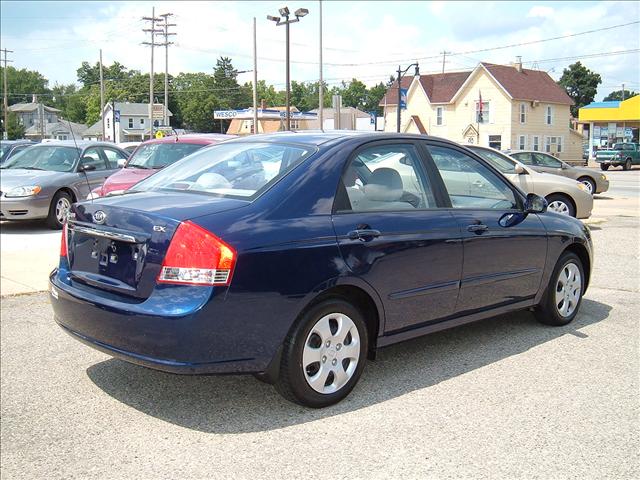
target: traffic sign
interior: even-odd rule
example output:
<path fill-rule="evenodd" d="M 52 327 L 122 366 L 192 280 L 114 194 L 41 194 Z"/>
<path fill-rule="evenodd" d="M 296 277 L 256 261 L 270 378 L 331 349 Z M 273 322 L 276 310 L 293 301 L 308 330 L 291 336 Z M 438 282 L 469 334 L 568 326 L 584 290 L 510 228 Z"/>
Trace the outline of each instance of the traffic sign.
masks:
<path fill-rule="evenodd" d="M 155 133 L 155 138 L 157 139 L 161 139 L 165 137 L 165 135 L 163 131 L 160 130 Z"/>

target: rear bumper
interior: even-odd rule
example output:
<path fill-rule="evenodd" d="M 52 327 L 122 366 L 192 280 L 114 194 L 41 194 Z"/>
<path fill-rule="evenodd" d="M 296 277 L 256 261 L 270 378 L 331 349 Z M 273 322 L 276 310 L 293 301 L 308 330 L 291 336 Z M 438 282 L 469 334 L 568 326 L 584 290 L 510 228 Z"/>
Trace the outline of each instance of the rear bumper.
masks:
<path fill-rule="evenodd" d="M 3 196 L 0 200 L 0 219 L 5 220 L 27 220 L 42 219 L 48 216 L 50 205 L 50 198 L 42 197 L 30 197 L 8 198 Z"/>
<path fill-rule="evenodd" d="M 238 319 L 229 316 L 229 309 L 219 308 L 224 302 L 223 295 L 217 294 L 212 287 L 189 287 L 157 288 L 149 298 L 141 303 L 126 303 L 94 294 L 87 287 L 75 286 L 64 277 L 68 274 L 65 270 L 56 269 L 51 274 L 49 291 L 55 319 L 65 332 L 88 346 L 125 361 L 157 370 L 180 374 L 248 373 L 265 371 L 278 346 L 269 351 L 252 344 L 252 333 L 238 327 Z M 214 309 L 219 314 L 213 315 Z"/>

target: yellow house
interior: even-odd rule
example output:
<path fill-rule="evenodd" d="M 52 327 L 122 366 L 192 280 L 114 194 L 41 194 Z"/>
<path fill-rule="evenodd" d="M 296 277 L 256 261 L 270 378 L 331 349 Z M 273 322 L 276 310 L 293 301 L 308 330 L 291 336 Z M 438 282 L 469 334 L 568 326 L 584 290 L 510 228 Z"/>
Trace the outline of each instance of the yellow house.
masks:
<path fill-rule="evenodd" d="M 623 101 L 594 102 L 579 109 L 579 124 L 588 130 L 591 158 L 595 148 L 606 147 L 619 142 L 638 142 L 640 127 L 640 94 Z"/>
<path fill-rule="evenodd" d="M 567 161 L 581 161 L 583 136 L 570 127 L 570 106 L 574 103 L 564 90 L 545 72 L 522 68 L 521 63 L 510 66 L 480 63 L 473 71 L 451 72 L 402 78 L 401 87 L 407 90 L 406 108 L 401 111 L 400 132 L 424 133 L 449 139 L 460 143 L 479 144 L 503 150 L 537 150 L 549 152 Z M 396 131 L 397 125 L 396 117 L 398 96 L 396 84 L 392 85 L 380 104 L 384 109 L 386 131 Z"/>

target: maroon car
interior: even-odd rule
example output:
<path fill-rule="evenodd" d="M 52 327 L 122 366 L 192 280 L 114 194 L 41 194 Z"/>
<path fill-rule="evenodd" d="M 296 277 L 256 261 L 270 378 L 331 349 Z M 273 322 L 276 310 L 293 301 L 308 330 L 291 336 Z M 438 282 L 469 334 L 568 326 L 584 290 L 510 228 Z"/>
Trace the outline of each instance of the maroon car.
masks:
<path fill-rule="evenodd" d="M 152 175 L 159 170 L 175 162 L 208 145 L 216 144 L 234 137 L 230 135 L 218 134 L 189 134 L 191 135 L 173 136 L 149 140 L 139 145 L 128 160 L 123 168 L 109 177 L 102 186 L 93 190 L 89 196 L 93 198 L 113 194 L 121 193 L 143 179 Z"/>

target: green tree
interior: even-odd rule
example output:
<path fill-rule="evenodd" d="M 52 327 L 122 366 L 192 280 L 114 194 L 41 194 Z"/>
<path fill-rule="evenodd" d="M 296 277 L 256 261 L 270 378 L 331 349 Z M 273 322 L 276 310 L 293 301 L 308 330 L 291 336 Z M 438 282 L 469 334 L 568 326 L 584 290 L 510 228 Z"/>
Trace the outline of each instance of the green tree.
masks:
<path fill-rule="evenodd" d="M 86 119 L 87 92 L 81 90 L 74 84 L 62 85 L 56 84 L 51 90 L 51 105 L 61 110 L 61 116 L 76 123 L 85 123 Z"/>
<path fill-rule="evenodd" d="M 280 92 L 276 91 L 273 85 L 267 85 L 264 79 L 257 82 L 257 98 L 258 108 L 263 100 L 267 108 L 271 107 L 284 105 L 285 101 L 284 92 Z M 252 83 L 246 83 L 247 88 L 252 88 Z"/>
<path fill-rule="evenodd" d="M 571 108 L 571 114 L 577 118 L 579 108 L 591 103 L 594 99 L 596 94 L 598 85 L 602 82 L 600 75 L 588 69 L 579 62 L 577 62 L 564 69 L 558 84 L 566 90 L 569 96 L 573 99 L 575 104 Z"/>
<path fill-rule="evenodd" d="M 11 66 L 7 66 L 7 73 L 8 104 L 11 105 L 17 103 L 27 103 L 32 101 L 32 95 L 35 94 L 41 95 L 49 93 L 48 84 L 48 80 L 40 73 L 36 71 L 24 69 L 17 69 Z M 4 90 L 4 69 L 0 66 L 0 91 Z"/>
<path fill-rule="evenodd" d="M 200 132 L 220 131 L 220 124 L 216 125 L 213 118 L 214 110 L 220 107 L 221 102 L 216 93 L 216 87 L 214 77 L 205 73 L 181 73 L 174 78 L 172 92 L 171 94 L 176 102 L 177 108 L 172 111 L 176 114 L 175 123 L 189 129 Z"/>
<path fill-rule="evenodd" d="M 17 115 L 13 112 L 9 112 L 7 122 L 7 134 L 9 140 L 14 140 L 24 138 L 25 131 L 25 127 L 20 123 Z"/>
<path fill-rule="evenodd" d="M 342 105 L 349 107 L 353 107 L 363 109 L 367 101 L 367 88 L 365 84 L 354 78 L 348 83 L 342 82 Z"/>
<path fill-rule="evenodd" d="M 82 83 L 84 87 L 89 87 L 96 84 L 99 84 L 100 77 L 99 72 L 100 70 L 98 61 L 93 66 L 86 61 L 81 63 L 81 67 L 76 70 L 78 82 Z M 110 66 L 103 65 L 103 80 L 122 80 L 131 76 L 136 71 L 129 72 L 125 66 L 116 61 Z"/>
<path fill-rule="evenodd" d="M 383 108 L 378 105 L 384 96 L 387 90 L 387 86 L 382 82 L 368 89 L 367 94 L 367 98 L 366 102 L 364 106 L 364 111 L 369 112 L 377 112 L 378 114 L 382 114 Z"/>
<path fill-rule="evenodd" d="M 621 90 L 615 90 L 617 91 L 613 91 L 606 96 L 603 100 L 604 101 L 619 101 L 623 100 L 623 91 Z M 624 98 L 625 100 L 639 94 L 637 92 L 624 89 Z"/>

